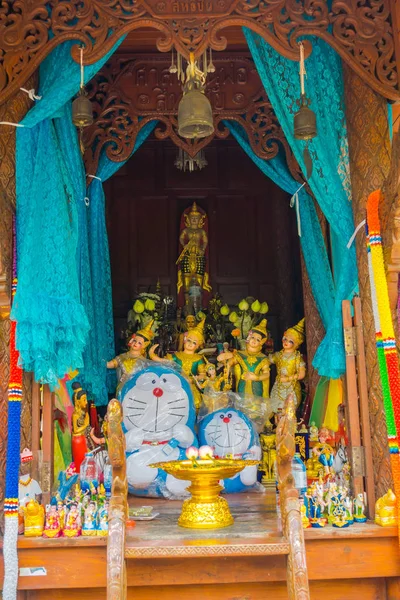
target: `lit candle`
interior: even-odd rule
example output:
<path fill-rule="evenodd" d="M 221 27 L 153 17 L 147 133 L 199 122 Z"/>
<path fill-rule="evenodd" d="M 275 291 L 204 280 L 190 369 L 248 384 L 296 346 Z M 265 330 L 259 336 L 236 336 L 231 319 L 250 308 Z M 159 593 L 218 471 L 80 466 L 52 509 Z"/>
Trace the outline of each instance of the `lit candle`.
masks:
<path fill-rule="evenodd" d="M 204 445 L 199 448 L 199 455 L 201 459 L 212 459 L 214 453 L 213 448 L 207 445 Z"/>
<path fill-rule="evenodd" d="M 186 455 L 187 459 L 191 460 L 194 462 L 197 458 L 199 456 L 199 452 L 198 448 L 191 446 L 186 451 Z"/>

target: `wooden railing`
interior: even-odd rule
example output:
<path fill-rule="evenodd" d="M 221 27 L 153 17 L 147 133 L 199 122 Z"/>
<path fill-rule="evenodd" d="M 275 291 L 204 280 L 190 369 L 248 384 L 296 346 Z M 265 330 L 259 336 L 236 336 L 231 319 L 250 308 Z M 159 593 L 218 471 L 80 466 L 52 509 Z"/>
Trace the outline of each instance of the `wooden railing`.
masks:
<path fill-rule="evenodd" d="M 122 405 L 114 399 L 109 403 L 107 412 L 108 422 L 108 451 L 113 473 L 112 492 L 109 508 L 109 527 L 107 545 L 107 600 L 125 600 L 127 591 L 125 552 L 126 521 L 128 513 L 126 468 L 125 439 L 122 429 Z"/>
<path fill-rule="evenodd" d="M 290 395 L 286 400 L 282 416 L 279 422 L 276 439 L 277 453 L 277 469 L 283 532 L 290 546 L 287 565 L 287 583 L 289 600 L 310 600 L 304 536 L 298 492 L 295 487 L 292 472 L 292 460 L 295 452 L 296 412 L 295 399 L 294 395 Z"/>

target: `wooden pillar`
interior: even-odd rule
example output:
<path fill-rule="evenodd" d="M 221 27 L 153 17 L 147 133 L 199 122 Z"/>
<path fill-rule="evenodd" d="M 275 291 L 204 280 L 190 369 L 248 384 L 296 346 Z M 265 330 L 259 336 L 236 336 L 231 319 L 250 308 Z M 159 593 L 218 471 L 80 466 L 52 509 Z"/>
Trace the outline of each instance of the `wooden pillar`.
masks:
<path fill-rule="evenodd" d="M 369 194 L 382 186 L 390 168 L 390 144 L 386 100 L 371 89 L 343 62 L 346 113 L 349 147 L 353 210 L 355 225 L 357 225 L 366 217 L 366 204 Z M 376 497 L 382 496 L 392 484 L 392 476 L 389 456 L 381 387 L 375 342 L 375 329 L 372 309 L 365 235 L 361 231 L 356 237 L 356 247 L 365 344 L 369 404 Z"/>
<path fill-rule="evenodd" d="M 10 322 L 9 318 L 11 295 L 12 261 L 12 221 L 16 203 L 15 178 L 15 127 L 0 125 L 0 515 L 3 515 L 3 509 L 7 438 L 7 390 L 9 374 L 9 348 Z M 24 92 L 20 92 L 0 107 L 0 121 L 20 122 L 32 103 Z M 29 394 L 30 378 L 24 376 L 24 397 L 22 407 L 22 428 L 21 445 L 27 447 L 30 443 L 30 399 Z M 25 84 L 27 89 L 34 87 L 34 77 Z M 3 521 L 0 517 L 0 532 L 3 528 Z"/>

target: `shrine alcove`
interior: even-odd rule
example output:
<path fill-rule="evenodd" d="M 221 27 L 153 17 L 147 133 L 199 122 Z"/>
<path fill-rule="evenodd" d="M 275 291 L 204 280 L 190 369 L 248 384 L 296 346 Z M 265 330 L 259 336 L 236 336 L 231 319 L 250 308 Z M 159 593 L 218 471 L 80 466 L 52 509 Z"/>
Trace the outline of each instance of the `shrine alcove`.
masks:
<path fill-rule="evenodd" d="M 188 172 L 179 171 L 174 163 L 179 150 L 170 140 L 161 142 L 151 137 L 138 151 L 105 185 L 107 222 L 111 263 L 115 331 L 117 348 L 122 345 L 127 316 L 136 294 L 143 292 L 154 292 L 158 279 L 164 293 L 176 298 L 177 269 L 175 264 L 179 253 L 179 225 L 182 212 L 195 201 L 208 214 L 209 258 L 210 279 L 214 294 L 218 292 L 227 304 L 234 305 L 248 295 L 269 303 L 268 326 L 277 345 L 285 328 L 298 321 L 303 315 L 303 304 L 300 253 L 295 211 L 289 207 L 290 197 L 260 172 L 233 138 L 213 141 L 204 151 L 208 165 L 200 171 Z"/>

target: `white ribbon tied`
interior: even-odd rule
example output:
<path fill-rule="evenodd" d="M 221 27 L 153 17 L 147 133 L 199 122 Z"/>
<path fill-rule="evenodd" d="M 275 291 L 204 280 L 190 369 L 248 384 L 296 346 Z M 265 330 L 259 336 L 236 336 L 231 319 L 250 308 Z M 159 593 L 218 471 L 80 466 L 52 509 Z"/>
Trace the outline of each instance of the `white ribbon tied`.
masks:
<path fill-rule="evenodd" d="M 347 249 L 350 249 L 355 239 L 357 234 L 361 228 L 365 226 L 366 222 L 366 219 L 364 219 L 358 224 L 349 240 L 347 244 Z"/>
<path fill-rule="evenodd" d="M 95 175 L 92 175 L 88 174 L 87 177 L 98 180 L 98 181 L 102 182 L 102 179 L 99 177 Z"/>
<path fill-rule="evenodd" d="M 39 100 L 43 99 L 42 98 L 42 96 L 36 95 L 34 89 L 27 90 L 27 89 L 21 87 L 20 90 L 26 93 L 32 101 Z"/>
<path fill-rule="evenodd" d="M 305 181 L 296 191 L 293 195 L 290 200 L 290 206 L 292 209 L 295 205 L 296 212 L 297 224 L 298 235 L 300 238 L 302 234 L 301 231 L 301 222 L 299 206 L 299 193 L 301 189 L 305 186 Z"/>

